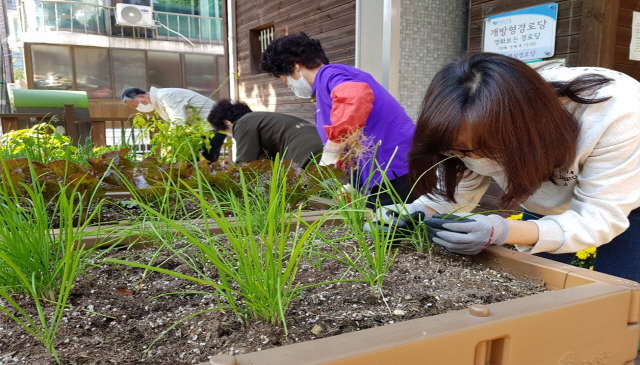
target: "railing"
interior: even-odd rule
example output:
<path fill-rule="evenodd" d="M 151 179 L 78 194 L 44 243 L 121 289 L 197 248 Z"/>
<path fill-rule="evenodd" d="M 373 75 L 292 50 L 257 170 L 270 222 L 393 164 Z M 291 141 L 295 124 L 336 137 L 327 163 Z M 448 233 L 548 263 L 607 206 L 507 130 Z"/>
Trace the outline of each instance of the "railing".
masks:
<path fill-rule="evenodd" d="M 197 40 L 197 43 L 219 43 L 223 38 L 223 27 L 222 18 L 207 17 L 192 15 L 154 11 L 154 17 L 162 26 L 156 30 L 156 38 L 166 40 L 179 40 L 185 37 L 191 40 Z"/>
<path fill-rule="evenodd" d="M 62 31 L 75 33 L 92 34 L 130 38 L 155 39 L 177 41 L 186 41 L 199 43 L 220 44 L 223 38 L 223 29 L 222 18 L 154 11 L 154 18 L 158 23 L 158 27 L 153 28 L 119 25 L 115 21 L 115 8 L 81 2 L 60 0 L 54 1 L 45 0 L 34 6 L 32 2 L 21 2 L 22 32 L 58 32 Z"/>

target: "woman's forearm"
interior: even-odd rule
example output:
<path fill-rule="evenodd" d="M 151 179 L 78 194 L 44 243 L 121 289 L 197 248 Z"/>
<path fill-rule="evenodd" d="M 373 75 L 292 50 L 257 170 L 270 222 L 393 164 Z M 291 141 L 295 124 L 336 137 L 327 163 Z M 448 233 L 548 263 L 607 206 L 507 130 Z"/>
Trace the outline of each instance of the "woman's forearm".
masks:
<path fill-rule="evenodd" d="M 507 220 L 509 227 L 509 234 L 505 243 L 510 244 L 525 246 L 531 246 L 536 244 L 539 238 L 539 234 L 538 225 L 531 221 Z"/>

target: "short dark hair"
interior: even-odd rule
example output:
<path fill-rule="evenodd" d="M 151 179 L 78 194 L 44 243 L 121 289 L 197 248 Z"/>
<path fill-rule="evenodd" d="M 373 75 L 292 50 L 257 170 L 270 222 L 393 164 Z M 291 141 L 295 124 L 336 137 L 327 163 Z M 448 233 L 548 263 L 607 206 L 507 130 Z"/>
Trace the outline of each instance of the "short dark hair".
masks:
<path fill-rule="evenodd" d="M 128 88 L 123 91 L 121 98 L 123 102 L 127 100 L 134 100 L 138 95 L 142 95 L 147 94 L 147 91 L 137 88 Z"/>
<path fill-rule="evenodd" d="M 498 162 L 504 168 L 507 179 L 506 191 L 501 197 L 501 204 L 506 206 L 524 201 L 538 189 L 543 182 L 551 180 L 555 169 L 565 168 L 575 160 L 580 125 L 574 116 L 562 106 L 560 98 L 565 97 L 580 104 L 591 104 L 606 101 L 608 97 L 593 99 L 584 98 L 613 80 L 597 74 L 587 74 L 565 83 L 547 81 L 532 68 L 523 62 L 510 57 L 489 53 L 466 55 L 446 65 L 435 75 L 424 96 L 408 158 L 410 179 L 415 183 L 415 194 L 436 194 L 454 203 L 457 187 L 467 170 L 463 162 L 456 158 L 447 158 L 440 153 L 453 148 L 462 126 L 468 127 L 472 137 L 473 148 L 482 151 L 482 155 Z"/>
<path fill-rule="evenodd" d="M 262 70 L 271 74 L 276 77 L 280 77 L 280 75 L 289 75 L 294 72 L 295 63 L 301 64 L 307 68 L 314 68 L 324 64 L 329 64 L 329 61 L 321 45 L 319 40 L 310 38 L 304 32 L 300 32 L 283 36 L 273 41 L 262 54 L 261 59 L 261 66 Z"/>
<path fill-rule="evenodd" d="M 234 102 L 229 99 L 221 99 L 208 115 L 207 119 L 212 126 L 216 131 L 223 130 L 228 129 L 223 121 L 227 120 L 234 123 L 243 116 L 252 112 L 251 108 L 246 103 L 239 101 Z"/>

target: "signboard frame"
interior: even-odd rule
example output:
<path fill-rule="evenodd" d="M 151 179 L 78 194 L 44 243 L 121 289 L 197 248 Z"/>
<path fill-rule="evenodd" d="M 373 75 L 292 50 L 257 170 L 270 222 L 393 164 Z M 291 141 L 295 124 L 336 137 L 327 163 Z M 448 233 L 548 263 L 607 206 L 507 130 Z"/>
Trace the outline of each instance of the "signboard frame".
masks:
<path fill-rule="evenodd" d="M 543 4 L 493 15 L 486 17 L 483 23 L 483 35 L 482 48 L 483 52 L 491 52 L 505 55 L 525 61 L 554 57 L 555 47 L 558 6 L 556 2 Z"/>

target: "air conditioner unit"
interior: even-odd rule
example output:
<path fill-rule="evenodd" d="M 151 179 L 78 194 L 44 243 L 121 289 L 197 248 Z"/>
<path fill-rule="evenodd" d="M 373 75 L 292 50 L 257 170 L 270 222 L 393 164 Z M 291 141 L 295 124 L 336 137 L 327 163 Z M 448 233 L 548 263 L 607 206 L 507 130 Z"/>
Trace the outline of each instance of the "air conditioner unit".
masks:
<path fill-rule="evenodd" d="M 144 27 L 155 27 L 155 22 L 153 16 L 152 7 L 148 6 L 135 5 L 122 3 L 116 3 L 116 24 L 121 25 Z"/>

